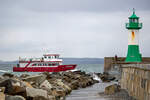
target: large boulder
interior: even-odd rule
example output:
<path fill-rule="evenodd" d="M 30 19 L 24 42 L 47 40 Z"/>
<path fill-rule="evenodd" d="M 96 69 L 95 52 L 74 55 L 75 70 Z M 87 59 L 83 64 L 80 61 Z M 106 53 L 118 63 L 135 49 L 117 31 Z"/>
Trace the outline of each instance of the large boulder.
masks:
<path fill-rule="evenodd" d="M 36 87 L 40 87 L 38 86 L 46 79 L 46 75 L 42 74 L 39 75 L 29 76 L 25 78 L 22 78 L 22 80 L 26 81 L 32 84 L 33 86 L 33 83 Z"/>
<path fill-rule="evenodd" d="M 0 82 L 4 80 L 4 77 L 0 75 Z"/>
<path fill-rule="evenodd" d="M 32 88 L 32 87 L 29 83 L 21 81 L 14 79 L 9 79 L 5 80 L 1 82 L 0 83 L 0 87 L 5 87 L 5 93 L 9 94 L 11 94 L 9 95 L 14 94 L 12 95 L 25 92 L 25 88 L 27 87 Z"/>
<path fill-rule="evenodd" d="M 73 80 L 72 82 L 68 84 L 69 87 L 74 90 L 74 89 L 78 89 L 79 87 L 79 81 L 77 80 Z"/>
<path fill-rule="evenodd" d="M 52 92 L 52 95 L 57 97 L 61 97 L 66 96 L 66 95 L 65 91 L 61 88 L 56 87 Z"/>
<path fill-rule="evenodd" d="M 40 96 L 41 97 L 47 99 L 48 97 L 47 91 L 42 89 L 28 88 L 26 88 L 26 97 L 29 97 L 36 98 Z"/>
<path fill-rule="evenodd" d="M 14 77 L 14 75 L 10 73 L 4 73 L 3 76 L 3 77 L 7 78 L 5 77 L 10 78 Z"/>
<path fill-rule="evenodd" d="M 111 85 L 105 88 L 105 92 L 104 93 L 108 95 L 111 95 L 115 93 L 120 91 L 120 86 L 116 84 L 112 84 L 114 85 Z"/>
<path fill-rule="evenodd" d="M 40 84 L 40 88 L 43 88 L 47 90 L 48 88 L 48 90 L 52 89 L 52 85 L 47 81 L 49 80 L 45 80 L 44 82 Z"/>
<path fill-rule="evenodd" d="M 67 94 L 71 92 L 72 90 L 68 85 L 64 84 L 64 81 L 63 83 L 61 79 L 58 79 L 54 82 L 57 82 L 54 84 L 56 84 L 63 88 L 64 90 Z"/>
<path fill-rule="evenodd" d="M 25 78 L 31 76 L 28 74 L 23 74 L 19 77 L 21 78 Z"/>
<path fill-rule="evenodd" d="M 8 79 L 6 80 L 5 80 L 1 82 L 0 83 L 0 87 L 5 87 L 5 93 L 11 94 L 15 92 L 14 90 L 14 86 L 19 86 L 21 84 L 17 81 L 12 79 Z"/>
<path fill-rule="evenodd" d="M 27 100 L 23 97 L 18 95 L 14 96 L 6 95 L 6 96 L 5 100 Z"/>
<path fill-rule="evenodd" d="M 104 82 L 108 82 L 112 81 L 116 79 L 113 75 L 109 75 L 111 74 L 105 72 L 105 73 L 99 75 L 100 79 Z"/>

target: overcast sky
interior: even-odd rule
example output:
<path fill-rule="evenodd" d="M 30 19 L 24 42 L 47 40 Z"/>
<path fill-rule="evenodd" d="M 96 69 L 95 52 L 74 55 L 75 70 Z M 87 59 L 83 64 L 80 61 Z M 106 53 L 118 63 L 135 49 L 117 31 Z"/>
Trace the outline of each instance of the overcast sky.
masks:
<path fill-rule="evenodd" d="M 19 56 L 24 57 L 37 57 L 42 56 L 43 53 L 57 53 L 61 54 L 61 57 L 92 57 L 101 58 L 107 56 L 113 56 L 116 54 L 119 56 L 126 56 L 127 51 L 128 39 L 128 31 L 125 27 L 125 23 L 128 22 L 128 18 L 132 13 L 132 9 L 135 8 L 136 10 L 136 14 L 140 17 L 140 21 L 143 22 L 143 29 L 140 30 L 140 50 L 143 56 L 150 56 L 150 0 L 0 0 L 0 60 L 17 60 Z"/>

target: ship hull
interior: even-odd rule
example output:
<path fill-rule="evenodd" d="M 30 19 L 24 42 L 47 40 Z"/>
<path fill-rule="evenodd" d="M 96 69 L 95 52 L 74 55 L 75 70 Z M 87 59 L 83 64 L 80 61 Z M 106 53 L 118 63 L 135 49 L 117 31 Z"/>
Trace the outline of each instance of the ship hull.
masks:
<path fill-rule="evenodd" d="M 60 65 L 56 67 L 13 67 L 13 72 L 59 72 L 63 71 L 72 70 L 76 68 L 76 65 Z"/>

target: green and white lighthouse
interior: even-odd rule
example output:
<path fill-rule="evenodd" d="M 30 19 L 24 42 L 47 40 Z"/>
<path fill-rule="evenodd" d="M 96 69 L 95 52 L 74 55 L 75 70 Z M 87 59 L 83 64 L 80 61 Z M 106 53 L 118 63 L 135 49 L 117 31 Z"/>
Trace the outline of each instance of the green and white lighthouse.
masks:
<path fill-rule="evenodd" d="M 142 23 L 139 23 L 139 17 L 136 16 L 135 11 L 133 8 L 133 13 L 129 18 L 129 23 L 126 23 L 126 30 L 127 28 L 129 32 L 128 37 L 128 49 L 127 56 L 125 60 L 125 62 L 141 62 L 142 60 L 141 54 L 139 50 L 139 29 L 143 28 L 142 27 Z"/>

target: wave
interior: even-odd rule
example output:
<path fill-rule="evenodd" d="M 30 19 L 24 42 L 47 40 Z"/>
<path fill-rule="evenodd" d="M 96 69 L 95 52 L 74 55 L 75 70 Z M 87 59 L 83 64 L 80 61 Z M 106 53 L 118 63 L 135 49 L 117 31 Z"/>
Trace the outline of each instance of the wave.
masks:
<path fill-rule="evenodd" d="M 5 72 L 9 72 L 11 71 L 1 70 L 0 71 L 0 72 L 7 73 Z"/>

